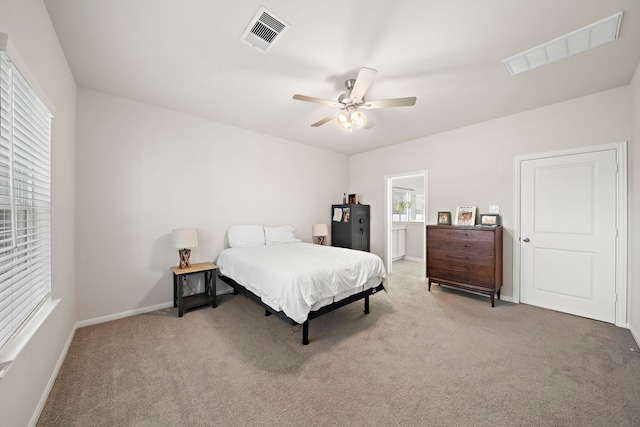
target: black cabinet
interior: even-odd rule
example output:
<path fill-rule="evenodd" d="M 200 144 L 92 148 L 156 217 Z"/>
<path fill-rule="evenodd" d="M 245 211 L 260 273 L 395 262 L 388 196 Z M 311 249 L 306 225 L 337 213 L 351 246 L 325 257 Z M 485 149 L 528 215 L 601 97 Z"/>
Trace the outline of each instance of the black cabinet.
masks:
<path fill-rule="evenodd" d="M 334 246 L 366 251 L 370 251 L 370 206 L 357 204 L 342 204 L 340 205 L 332 205 L 331 238 L 331 245 Z"/>

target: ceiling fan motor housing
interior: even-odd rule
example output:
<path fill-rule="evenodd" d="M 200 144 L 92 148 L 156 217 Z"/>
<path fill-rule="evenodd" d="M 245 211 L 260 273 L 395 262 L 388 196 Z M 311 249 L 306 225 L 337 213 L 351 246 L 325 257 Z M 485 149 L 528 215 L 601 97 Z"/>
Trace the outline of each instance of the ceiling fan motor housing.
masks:
<path fill-rule="evenodd" d="M 341 94 L 338 98 L 338 102 L 345 105 L 345 106 L 350 105 L 355 105 L 350 98 L 350 96 L 351 92 L 346 92 Z M 358 101 L 358 104 L 366 103 L 365 102 L 364 96 L 359 103 Z"/>

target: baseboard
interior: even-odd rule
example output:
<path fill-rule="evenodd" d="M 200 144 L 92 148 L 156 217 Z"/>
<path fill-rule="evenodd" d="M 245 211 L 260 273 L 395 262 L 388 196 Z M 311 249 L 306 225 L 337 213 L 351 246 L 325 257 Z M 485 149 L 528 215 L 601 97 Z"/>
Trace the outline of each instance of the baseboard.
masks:
<path fill-rule="evenodd" d="M 173 301 L 160 304 L 127 311 L 80 321 L 76 323 L 76 328 L 79 328 L 107 322 L 110 321 L 146 313 L 162 309 L 173 307 Z M 224 294 L 232 293 L 234 289 L 225 290 L 216 292 L 217 297 Z"/>
<path fill-rule="evenodd" d="M 76 326 L 74 326 L 59 357 L 56 365 L 44 390 L 40 400 L 35 410 L 29 423 L 29 427 L 36 427 L 41 414 L 47 401 L 56 379 L 62 366 L 74 337 L 75 336 Z"/>
<path fill-rule="evenodd" d="M 423 262 L 425 261 L 421 258 L 417 257 L 413 257 L 407 256 L 405 254 L 404 259 L 417 262 Z"/>
<path fill-rule="evenodd" d="M 173 302 L 167 302 L 160 304 L 141 308 L 118 313 L 113 314 L 85 320 L 77 322 L 76 327 L 79 328 L 83 327 L 102 323 L 132 316 L 146 313 L 166 308 L 173 307 Z"/>

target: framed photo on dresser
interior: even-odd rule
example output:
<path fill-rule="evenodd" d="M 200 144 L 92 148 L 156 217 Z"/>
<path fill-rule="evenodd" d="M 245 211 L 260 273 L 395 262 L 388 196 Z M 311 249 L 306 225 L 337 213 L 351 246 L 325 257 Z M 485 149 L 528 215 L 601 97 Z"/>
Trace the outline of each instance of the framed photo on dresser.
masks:
<path fill-rule="evenodd" d="M 440 225 L 451 225 L 451 212 L 438 212 L 438 219 L 437 224 Z"/>
<path fill-rule="evenodd" d="M 461 225 L 474 226 L 476 217 L 476 206 L 458 206 L 456 210 L 455 225 Z"/>
<path fill-rule="evenodd" d="M 480 225 L 485 226 L 499 226 L 499 215 L 497 214 L 480 214 Z"/>

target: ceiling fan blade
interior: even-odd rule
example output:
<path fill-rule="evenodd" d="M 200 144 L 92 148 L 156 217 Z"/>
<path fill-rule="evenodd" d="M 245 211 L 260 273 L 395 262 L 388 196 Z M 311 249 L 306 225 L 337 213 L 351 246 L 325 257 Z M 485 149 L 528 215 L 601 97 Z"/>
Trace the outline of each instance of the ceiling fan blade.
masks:
<path fill-rule="evenodd" d="M 364 124 L 363 128 L 365 129 L 369 129 L 375 126 L 375 124 L 372 120 L 368 119 L 367 118 L 367 122 Z"/>
<path fill-rule="evenodd" d="M 293 99 L 309 102 L 321 104 L 340 108 L 344 107 L 342 104 L 334 101 L 318 98 L 303 95 L 297 94 L 293 95 Z"/>
<path fill-rule="evenodd" d="M 397 98 L 384 100 L 380 100 L 367 102 L 358 106 L 358 108 L 371 109 L 375 109 L 392 107 L 411 106 L 415 105 L 417 98 L 415 97 L 408 97 L 404 98 Z"/>
<path fill-rule="evenodd" d="M 315 123 L 314 123 L 310 126 L 314 127 L 318 127 L 336 118 L 340 112 L 336 112 Z"/>
<path fill-rule="evenodd" d="M 378 72 L 374 69 L 364 67 L 360 69 L 360 70 L 355 83 L 350 93 L 349 97 L 352 103 L 357 104 L 361 102 L 364 98 L 366 92 L 373 81 L 377 73 Z"/>

